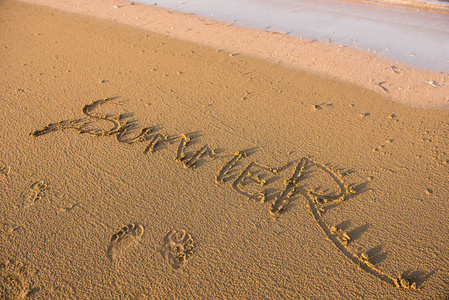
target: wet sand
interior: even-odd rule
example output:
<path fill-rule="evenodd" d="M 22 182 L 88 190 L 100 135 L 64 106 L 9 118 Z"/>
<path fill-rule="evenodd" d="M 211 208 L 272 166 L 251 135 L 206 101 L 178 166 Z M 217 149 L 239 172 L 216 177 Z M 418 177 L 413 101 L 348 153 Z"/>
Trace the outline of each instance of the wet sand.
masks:
<path fill-rule="evenodd" d="M 403 0 L 342 0 L 345 1 L 349 1 L 360 2 L 377 5 L 384 6 L 394 7 L 404 9 L 408 9 L 425 11 L 429 11 L 435 13 L 440 13 L 447 14 L 449 9 L 448 4 L 447 6 L 447 1 L 440 1 L 436 0 L 432 1 Z"/>
<path fill-rule="evenodd" d="M 417 6 L 404 6 L 408 1 L 395 1 L 403 6 L 390 5 L 391 1 L 381 2 L 367 2 L 332 0 L 224 0 L 209 1 L 205 0 L 189 0 L 180 2 L 176 0 L 166 0 L 157 4 L 157 6 L 184 13 L 193 13 L 201 17 L 209 18 L 235 26 L 250 28 L 271 32 L 282 32 L 290 37 L 299 38 L 359 49 L 371 52 L 382 57 L 418 68 L 449 73 L 449 29 L 447 25 L 449 20 L 449 6 L 431 6 L 435 9 L 429 10 L 430 4 L 416 1 Z M 148 0 L 140 0 L 144 3 L 154 6 L 154 1 Z"/>
<path fill-rule="evenodd" d="M 174 11 L 168 11 L 155 6 L 141 5 L 137 3 L 130 6 L 130 2 L 105 0 L 91 1 L 83 0 L 74 2 L 70 1 L 63 2 L 52 0 L 29 0 L 27 1 L 55 7 L 59 9 L 107 19 L 120 23 L 130 25 L 211 48 L 246 55 L 268 61 L 282 66 L 348 82 L 369 89 L 386 97 L 396 102 L 415 107 L 445 109 L 449 109 L 449 74 L 416 69 L 378 56 L 378 55 L 353 48 L 301 39 L 286 35 L 282 32 L 270 32 L 251 30 L 236 26 L 232 26 L 193 15 L 187 15 Z M 436 82 L 438 86 L 433 86 L 430 82 Z"/>
<path fill-rule="evenodd" d="M 336 299 L 445 299 L 448 288 L 445 274 L 449 272 L 447 226 L 448 111 L 409 106 L 431 106 L 422 95 L 444 91 L 447 86 L 433 87 L 428 84 L 408 90 L 406 106 L 392 101 L 395 95 L 357 81 L 346 72 L 356 67 L 347 64 L 338 75 L 326 56 L 334 48 L 316 43 L 304 44 L 323 51 L 320 64 L 311 65 L 304 73 L 297 64 L 290 68 L 239 50 L 248 49 L 282 55 L 272 43 L 290 43 L 284 35 L 263 33 L 255 35 L 236 27 L 225 26 L 156 8 L 148 20 L 152 31 L 119 23 L 137 18 L 130 13 L 134 5 L 126 5 L 124 20 L 112 21 L 118 9 L 102 9 L 104 20 L 8 0 L 0 3 L 1 29 L 0 77 L 4 87 L 0 92 L 3 105 L 0 124 L 0 242 L 0 292 L 3 298 L 56 299 L 241 299 L 245 298 Z M 402 84 L 429 73 L 402 66 L 385 71 L 381 59 L 358 52 L 366 61 L 362 76 L 386 75 Z M 172 38 L 185 32 L 201 38 L 209 31 L 224 32 L 219 40 L 229 41 L 216 48 Z M 354 50 L 346 49 L 331 58 L 343 66 Z M 61 6 L 88 13 L 91 7 L 63 2 Z M 253 44 L 233 39 L 234 35 L 261 40 Z M 177 18 L 184 28 L 175 30 L 165 26 Z M 301 53 L 302 64 L 312 54 Z M 433 79 L 444 84 L 445 74 Z"/>

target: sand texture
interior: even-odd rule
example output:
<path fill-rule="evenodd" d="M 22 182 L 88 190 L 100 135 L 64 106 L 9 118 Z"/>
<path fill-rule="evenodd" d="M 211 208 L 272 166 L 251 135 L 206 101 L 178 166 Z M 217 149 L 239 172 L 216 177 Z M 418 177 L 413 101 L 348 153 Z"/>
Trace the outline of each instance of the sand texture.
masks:
<path fill-rule="evenodd" d="M 322 77 L 230 51 L 207 47 L 127 25 L 30 4 L 6 0 L 0 2 L 0 103 L 0 299 L 445 299 L 449 296 L 448 181 L 449 111 L 412 107 L 391 101 L 391 97 L 332 76 Z M 425 85 L 409 95 L 446 89 Z M 440 84 L 447 77 L 441 73 Z"/>
<path fill-rule="evenodd" d="M 22 0 L 27 2 L 47 5 L 62 10 L 108 19 L 118 23 L 131 25 L 167 36 L 192 42 L 199 45 L 222 50 L 235 54 L 241 54 L 261 59 L 286 67 L 315 74 L 329 78 L 351 83 L 371 90 L 396 102 L 415 107 L 426 108 L 449 109 L 449 74 L 416 69 L 381 57 L 374 53 L 370 53 L 350 47 L 346 44 L 332 44 L 311 40 L 299 39 L 289 35 L 285 32 L 251 30 L 237 26 L 239 20 L 231 20 L 229 24 L 223 23 L 193 15 L 163 9 L 156 6 L 150 6 L 119 0 Z"/>

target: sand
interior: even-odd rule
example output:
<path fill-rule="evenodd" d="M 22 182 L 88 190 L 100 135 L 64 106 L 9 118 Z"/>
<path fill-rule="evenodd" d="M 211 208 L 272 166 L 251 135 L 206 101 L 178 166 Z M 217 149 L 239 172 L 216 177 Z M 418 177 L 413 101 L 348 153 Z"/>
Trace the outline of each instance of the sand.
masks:
<path fill-rule="evenodd" d="M 435 0 L 437 1 L 431 1 L 405 0 L 341 0 L 344 1 L 348 1 L 365 3 L 373 5 L 377 5 L 381 6 L 397 8 L 404 9 L 416 10 L 421 11 L 442 14 L 449 14 L 449 6 L 443 1 Z"/>
<path fill-rule="evenodd" d="M 448 249 L 448 109 L 443 95 L 447 88 L 447 75 L 399 66 L 385 71 L 388 61 L 348 47 L 333 55 L 334 66 L 327 55 L 339 50 L 330 45 L 309 43 L 322 50 L 321 63 L 301 69 L 299 64 L 285 68 L 287 59 L 276 45 L 293 41 L 284 35 L 251 31 L 179 14 L 152 7 L 157 12 L 145 18 L 154 29 L 138 28 L 111 20 L 120 8 L 101 9 L 103 19 L 65 12 L 71 6 L 73 12 L 88 14 L 90 7 L 84 1 L 63 1 L 58 9 L 7 0 L 0 2 L 0 68 L 2 108 L 0 126 L 0 294 L 2 299 L 428 299 L 447 299 Z M 391 76 L 383 87 L 392 90 L 391 82 L 417 85 L 394 94 L 347 73 L 359 67 L 351 55 L 359 55 L 367 64 L 358 76 Z M 187 31 L 198 38 L 214 32 L 228 33 L 205 42 L 175 39 Z M 276 53 L 271 61 L 255 54 L 265 48 L 264 53 Z M 180 29 L 173 31 L 165 25 L 177 19 Z M 425 78 L 439 82 L 439 88 L 418 81 Z M 297 58 L 306 62 L 310 54 L 305 50 Z M 100 8 L 106 1 L 94 1 Z M 249 37 L 261 41 L 253 45 Z M 339 64 L 346 66 L 336 73 Z"/>
<path fill-rule="evenodd" d="M 415 107 L 445 109 L 449 109 L 449 74 L 415 69 L 380 57 L 374 53 L 370 53 L 343 45 L 336 45 L 295 38 L 282 32 L 269 32 L 245 29 L 234 25 L 236 23 L 226 24 L 192 15 L 188 15 L 173 11 L 168 11 L 157 6 L 148 6 L 117 0 L 98 0 L 94 1 L 84 0 L 75 1 L 43 0 L 27 0 L 28 2 L 43 4 L 67 11 L 104 18 L 119 23 L 127 24 L 175 38 L 186 40 L 202 46 L 223 50 L 230 53 L 246 55 L 264 60 L 290 68 L 308 72 L 329 78 L 334 78 L 369 89 L 386 97 L 393 101 Z M 438 86 L 433 86 L 428 82 L 437 82 Z"/>
<path fill-rule="evenodd" d="M 346 1 L 354 1 L 367 3 L 377 5 L 393 7 L 405 9 L 411 9 L 415 10 L 426 11 L 434 13 L 438 13 L 449 14 L 449 8 L 447 4 L 440 0 L 434 1 L 429 2 L 429 1 L 405 0 L 343 0 Z"/>

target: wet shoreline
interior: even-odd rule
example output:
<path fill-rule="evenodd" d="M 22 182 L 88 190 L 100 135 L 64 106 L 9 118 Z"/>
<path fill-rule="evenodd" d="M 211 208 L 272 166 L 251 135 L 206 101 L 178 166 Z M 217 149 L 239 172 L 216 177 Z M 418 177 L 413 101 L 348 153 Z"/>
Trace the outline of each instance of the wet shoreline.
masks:
<path fill-rule="evenodd" d="M 285 0 L 276 2 L 272 1 L 248 0 L 241 1 L 233 0 L 208 2 L 200 0 L 179 2 L 170 0 L 156 3 L 159 6 L 174 11 L 189 13 L 234 25 L 272 32 L 278 32 L 296 37 L 330 43 L 345 47 L 353 47 L 367 51 L 386 58 L 418 68 L 441 72 L 449 72 L 449 30 L 447 26 L 449 16 L 444 14 L 436 14 L 424 11 L 408 10 L 372 5 L 364 3 L 332 0 L 308 1 L 297 1 Z M 140 2 L 149 5 L 154 5 L 154 0 Z"/>

